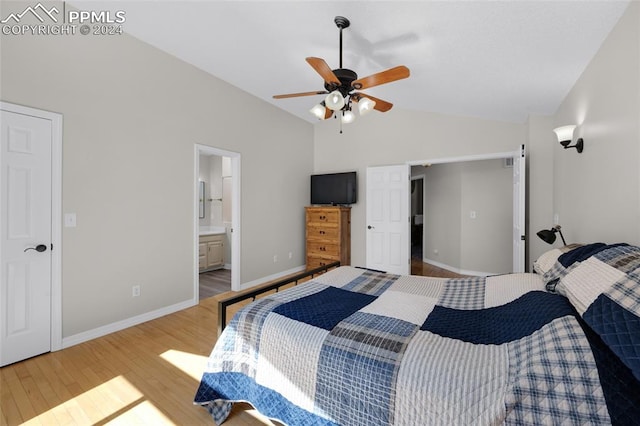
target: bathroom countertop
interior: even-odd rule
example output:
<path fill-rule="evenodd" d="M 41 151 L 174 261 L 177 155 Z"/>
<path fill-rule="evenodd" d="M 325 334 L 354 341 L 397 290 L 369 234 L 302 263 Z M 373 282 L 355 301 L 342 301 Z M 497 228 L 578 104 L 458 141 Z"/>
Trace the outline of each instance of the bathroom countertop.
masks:
<path fill-rule="evenodd" d="M 226 234 L 226 230 L 225 227 L 219 226 L 201 226 L 199 229 L 199 236 L 213 235 L 217 235 Z"/>

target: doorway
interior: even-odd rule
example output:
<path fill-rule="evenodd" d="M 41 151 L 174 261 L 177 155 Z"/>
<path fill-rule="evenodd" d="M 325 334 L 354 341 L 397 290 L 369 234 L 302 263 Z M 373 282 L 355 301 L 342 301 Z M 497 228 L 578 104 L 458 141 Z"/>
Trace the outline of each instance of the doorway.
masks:
<path fill-rule="evenodd" d="M 423 238 L 424 208 L 424 182 L 425 174 L 420 175 L 411 175 L 411 182 L 410 194 L 411 198 L 411 228 L 410 232 L 411 246 L 411 258 L 422 261 L 423 257 Z"/>
<path fill-rule="evenodd" d="M 62 349 L 61 252 L 61 203 L 62 115 L 0 101 L 2 133 L 0 156 L 1 169 L 0 178 L 0 206 L 3 234 L 0 244 L 1 285 L 0 318 L 0 365 L 5 365 L 46 352 Z"/>
<path fill-rule="evenodd" d="M 495 218 L 500 224 L 499 233 L 505 242 L 504 259 L 508 265 L 500 267 L 500 271 L 484 270 L 480 268 L 451 268 L 448 266 L 460 264 L 460 256 L 470 260 L 470 253 L 475 250 L 471 246 L 451 251 L 454 255 L 454 261 L 447 260 L 440 263 L 438 256 L 443 257 L 444 252 L 441 247 L 432 247 L 429 241 L 425 241 L 424 231 L 422 236 L 423 252 L 423 261 L 430 264 L 467 275 L 483 275 L 508 272 L 525 272 L 525 204 L 526 186 L 525 171 L 526 153 L 525 146 L 521 145 L 518 150 L 509 152 L 446 158 L 407 162 L 414 169 L 430 170 L 432 166 L 450 165 L 468 169 L 474 164 L 496 162 L 504 165 L 507 179 L 499 181 L 501 186 L 506 185 L 506 202 L 500 212 L 494 211 L 490 215 L 509 214 L 500 220 Z M 467 203 L 488 204 L 493 208 L 490 198 L 486 196 L 493 193 L 496 186 L 491 186 L 490 190 L 477 188 L 478 179 L 471 177 L 476 186 L 468 185 L 468 193 L 476 193 L 471 196 L 462 197 L 463 202 L 454 210 L 441 210 L 439 216 L 437 210 L 431 210 L 425 204 L 422 219 L 424 230 L 430 226 L 428 222 L 434 222 L 431 227 L 441 233 L 441 243 L 445 248 L 459 242 L 462 236 L 462 228 L 443 227 L 441 223 L 460 222 L 462 227 L 466 223 L 465 235 L 473 235 L 469 231 L 483 228 L 485 216 L 474 206 Z M 428 184 L 424 170 L 412 175 L 417 178 L 423 177 L 423 203 L 429 203 L 429 197 L 425 195 Z M 435 184 L 440 191 L 446 192 L 448 197 L 460 183 L 448 182 L 454 186 L 448 189 L 440 184 Z M 475 240 L 480 240 L 475 233 Z M 484 206 L 485 211 L 491 210 Z M 453 216 L 462 215 L 458 218 Z"/>
<path fill-rule="evenodd" d="M 239 291 L 240 285 L 240 154 L 203 145 L 195 145 L 195 172 L 194 191 L 195 195 L 194 234 L 195 246 L 194 263 L 195 271 L 194 290 L 195 300 L 230 290 Z"/>

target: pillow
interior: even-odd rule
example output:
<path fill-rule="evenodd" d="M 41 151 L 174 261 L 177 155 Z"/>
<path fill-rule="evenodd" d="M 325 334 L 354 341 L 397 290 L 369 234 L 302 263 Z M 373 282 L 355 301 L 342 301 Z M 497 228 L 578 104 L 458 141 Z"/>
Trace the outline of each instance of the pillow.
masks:
<path fill-rule="evenodd" d="M 566 296 L 561 278 L 565 276 L 582 262 L 599 253 L 607 249 L 628 244 L 622 244 L 608 245 L 600 242 L 589 244 L 581 245 L 561 255 L 551 269 L 545 273 L 543 279 L 546 284 L 547 291 L 555 292 Z"/>
<path fill-rule="evenodd" d="M 557 262 L 570 265 L 559 279 L 556 290 L 566 296 L 589 327 L 594 330 L 611 349 L 632 372 L 636 379 L 640 380 L 640 247 L 623 244 L 594 246 L 577 252 L 573 251 L 560 256 Z"/>
<path fill-rule="evenodd" d="M 559 256 L 577 247 L 581 246 L 581 244 L 571 244 L 569 245 L 552 249 L 544 253 L 534 261 L 533 266 L 534 272 L 543 275 L 549 271 L 553 267 Z"/>

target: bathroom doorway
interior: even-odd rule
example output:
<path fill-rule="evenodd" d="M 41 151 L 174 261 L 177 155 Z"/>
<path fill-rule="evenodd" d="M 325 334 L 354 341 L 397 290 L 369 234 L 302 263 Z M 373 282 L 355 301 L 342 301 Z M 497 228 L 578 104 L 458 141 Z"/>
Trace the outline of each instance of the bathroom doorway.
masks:
<path fill-rule="evenodd" d="M 240 154 L 203 145 L 195 145 L 195 178 L 194 187 L 195 199 L 194 230 L 196 243 L 194 256 L 195 272 L 194 295 L 197 300 L 227 291 L 240 289 Z"/>

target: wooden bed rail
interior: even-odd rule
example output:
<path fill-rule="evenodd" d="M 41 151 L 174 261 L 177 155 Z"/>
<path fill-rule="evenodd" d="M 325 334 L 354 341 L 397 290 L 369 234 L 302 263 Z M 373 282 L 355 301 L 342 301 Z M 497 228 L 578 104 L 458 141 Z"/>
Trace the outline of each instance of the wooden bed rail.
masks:
<path fill-rule="evenodd" d="M 297 285 L 300 279 L 311 277 L 312 279 L 315 275 L 322 274 L 332 269 L 340 266 L 340 262 L 338 261 L 332 263 L 308 270 L 302 272 L 288 277 L 276 282 L 242 292 L 236 293 L 229 297 L 218 301 L 218 338 L 226 326 L 227 312 L 227 307 L 250 298 L 255 301 L 257 296 L 275 289 L 277 293 L 279 288 L 285 285 L 293 283 Z"/>

